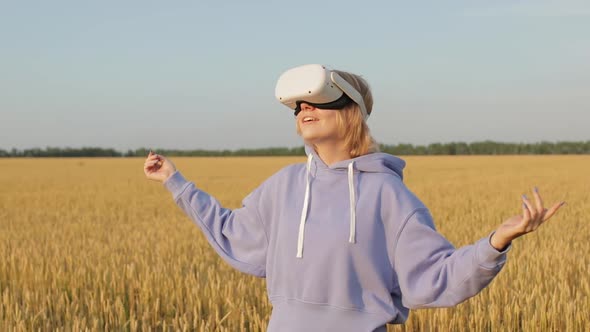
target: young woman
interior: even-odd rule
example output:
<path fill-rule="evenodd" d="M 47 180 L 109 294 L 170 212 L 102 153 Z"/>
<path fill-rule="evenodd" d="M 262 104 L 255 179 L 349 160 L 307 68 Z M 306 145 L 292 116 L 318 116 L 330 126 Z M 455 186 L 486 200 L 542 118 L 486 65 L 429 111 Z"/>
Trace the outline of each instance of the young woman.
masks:
<path fill-rule="evenodd" d="M 490 283 L 503 267 L 513 239 L 535 230 L 562 206 L 564 201 L 546 209 L 536 187 L 533 192 L 534 202 L 523 196 L 522 214 L 509 218 L 494 231 L 472 244 L 456 249 L 436 230 L 429 209 L 402 183 L 405 161 L 392 155 L 380 153 L 365 121 L 371 112 L 373 102 L 368 83 L 360 76 L 315 65 L 306 65 L 291 69 L 281 76 L 276 88 L 277 98 L 295 111 L 297 132 L 303 138 L 308 162 L 287 166 L 270 177 L 244 199 L 242 207 L 232 210 L 222 207 L 217 200 L 185 179 L 168 158 L 150 152 L 144 164 L 144 171 L 148 179 L 159 181 L 171 192 L 175 201 L 202 230 L 211 245 L 224 260 L 240 271 L 260 277 L 266 277 L 268 295 L 273 307 L 268 331 L 386 331 L 386 323 L 404 323 L 411 308 L 442 307 L 453 306 L 475 295 Z"/>

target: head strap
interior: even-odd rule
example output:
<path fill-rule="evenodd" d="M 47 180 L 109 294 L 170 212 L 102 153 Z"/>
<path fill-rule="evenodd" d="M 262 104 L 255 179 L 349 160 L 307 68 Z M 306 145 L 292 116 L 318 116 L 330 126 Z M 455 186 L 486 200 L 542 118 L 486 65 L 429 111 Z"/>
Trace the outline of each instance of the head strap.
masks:
<path fill-rule="evenodd" d="M 344 79 L 339 75 L 333 71 L 331 73 L 331 80 L 347 95 L 356 103 L 359 105 L 364 120 L 366 121 L 369 115 L 367 111 L 362 97 L 358 91 Z"/>

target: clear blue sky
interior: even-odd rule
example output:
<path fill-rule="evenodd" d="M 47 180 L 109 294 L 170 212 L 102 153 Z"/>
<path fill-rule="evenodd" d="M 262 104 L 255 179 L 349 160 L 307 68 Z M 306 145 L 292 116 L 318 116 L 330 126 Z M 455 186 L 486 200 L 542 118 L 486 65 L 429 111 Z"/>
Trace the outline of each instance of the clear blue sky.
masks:
<path fill-rule="evenodd" d="M 0 7 L 0 149 L 97 146 L 124 149 L 143 147 L 191 149 L 227 149 L 301 145 L 291 112 L 274 99 L 274 85 L 279 75 L 288 68 L 308 63 L 318 63 L 363 75 L 372 86 L 376 105 L 368 123 L 376 140 L 387 144 L 490 140 L 516 142 L 590 140 L 590 1 L 419 1 L 316 1 L 252 1 L 87 1 L 1 2 Z"/>

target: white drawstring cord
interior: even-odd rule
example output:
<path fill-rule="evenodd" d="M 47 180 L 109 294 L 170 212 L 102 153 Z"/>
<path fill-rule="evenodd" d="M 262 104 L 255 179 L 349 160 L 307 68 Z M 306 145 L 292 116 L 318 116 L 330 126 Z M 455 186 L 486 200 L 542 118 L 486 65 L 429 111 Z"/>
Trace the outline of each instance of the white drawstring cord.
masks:
<path fill-rule="evenodd" d="M 305 194 L 304 203 L 302 211 L 299 229 L 299 233 L 297 247 L 297 258 L 302 258 L 303 245 L 304 235 L 305 224 L 307 213 L 308 208 L 309 192 L 310 189 L 309 176 L 311 164 L 313 157 L 311 153 L 308 156 L 307 164 L 306 181 L 306 187 Z"/>
<path fill-rule="evenodd" d="M 356 222 L 355 203 L 354 180 L 354 174 L 353 170 L 354 160 L 348 166 L 348 173 L 350 200 L 350 232 L 349 243 L 355 243 L 355 234 Z"/>
<path fill-rule="evenodd" d="M 297 258 L 302 258 L 305 225 L 308 209 L 310 187 L 309 176 L 313 155 L 309 153 L 307 162 L 306 183 L 306 187 L 303 207 L 301 215 L 298 238 L 297 249 Z M 349 189 L 350 211 L 350 230 L 349 243 L 356 243 L 356 217 L 355 206 L 356 204 L 354 186 L 354 161 L 348 165 L 348 179 Z"/>

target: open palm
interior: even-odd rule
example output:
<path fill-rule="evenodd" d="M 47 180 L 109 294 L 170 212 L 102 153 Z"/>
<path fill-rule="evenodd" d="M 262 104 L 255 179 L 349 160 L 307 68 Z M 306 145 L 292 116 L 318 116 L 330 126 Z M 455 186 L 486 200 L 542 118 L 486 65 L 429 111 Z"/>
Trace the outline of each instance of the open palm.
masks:
<path fill-rule="evenodd" d="M 525 195 L 522 196 L 523 204 L 523 214 L 513 216 L 504 221 L 498 228 L 492 237 L 491 242 L 492 246 L 499 250 L 506 247 L 511 241 L 523 235 L 534 231 L 541 225 L 555 214 L 559 208 L 565 204 L 565 202 L 556 203 L 550 209 L 544 208 L 542 199 L 536 186 L 532 192 L 535 199 L 534 205 Z"/>

